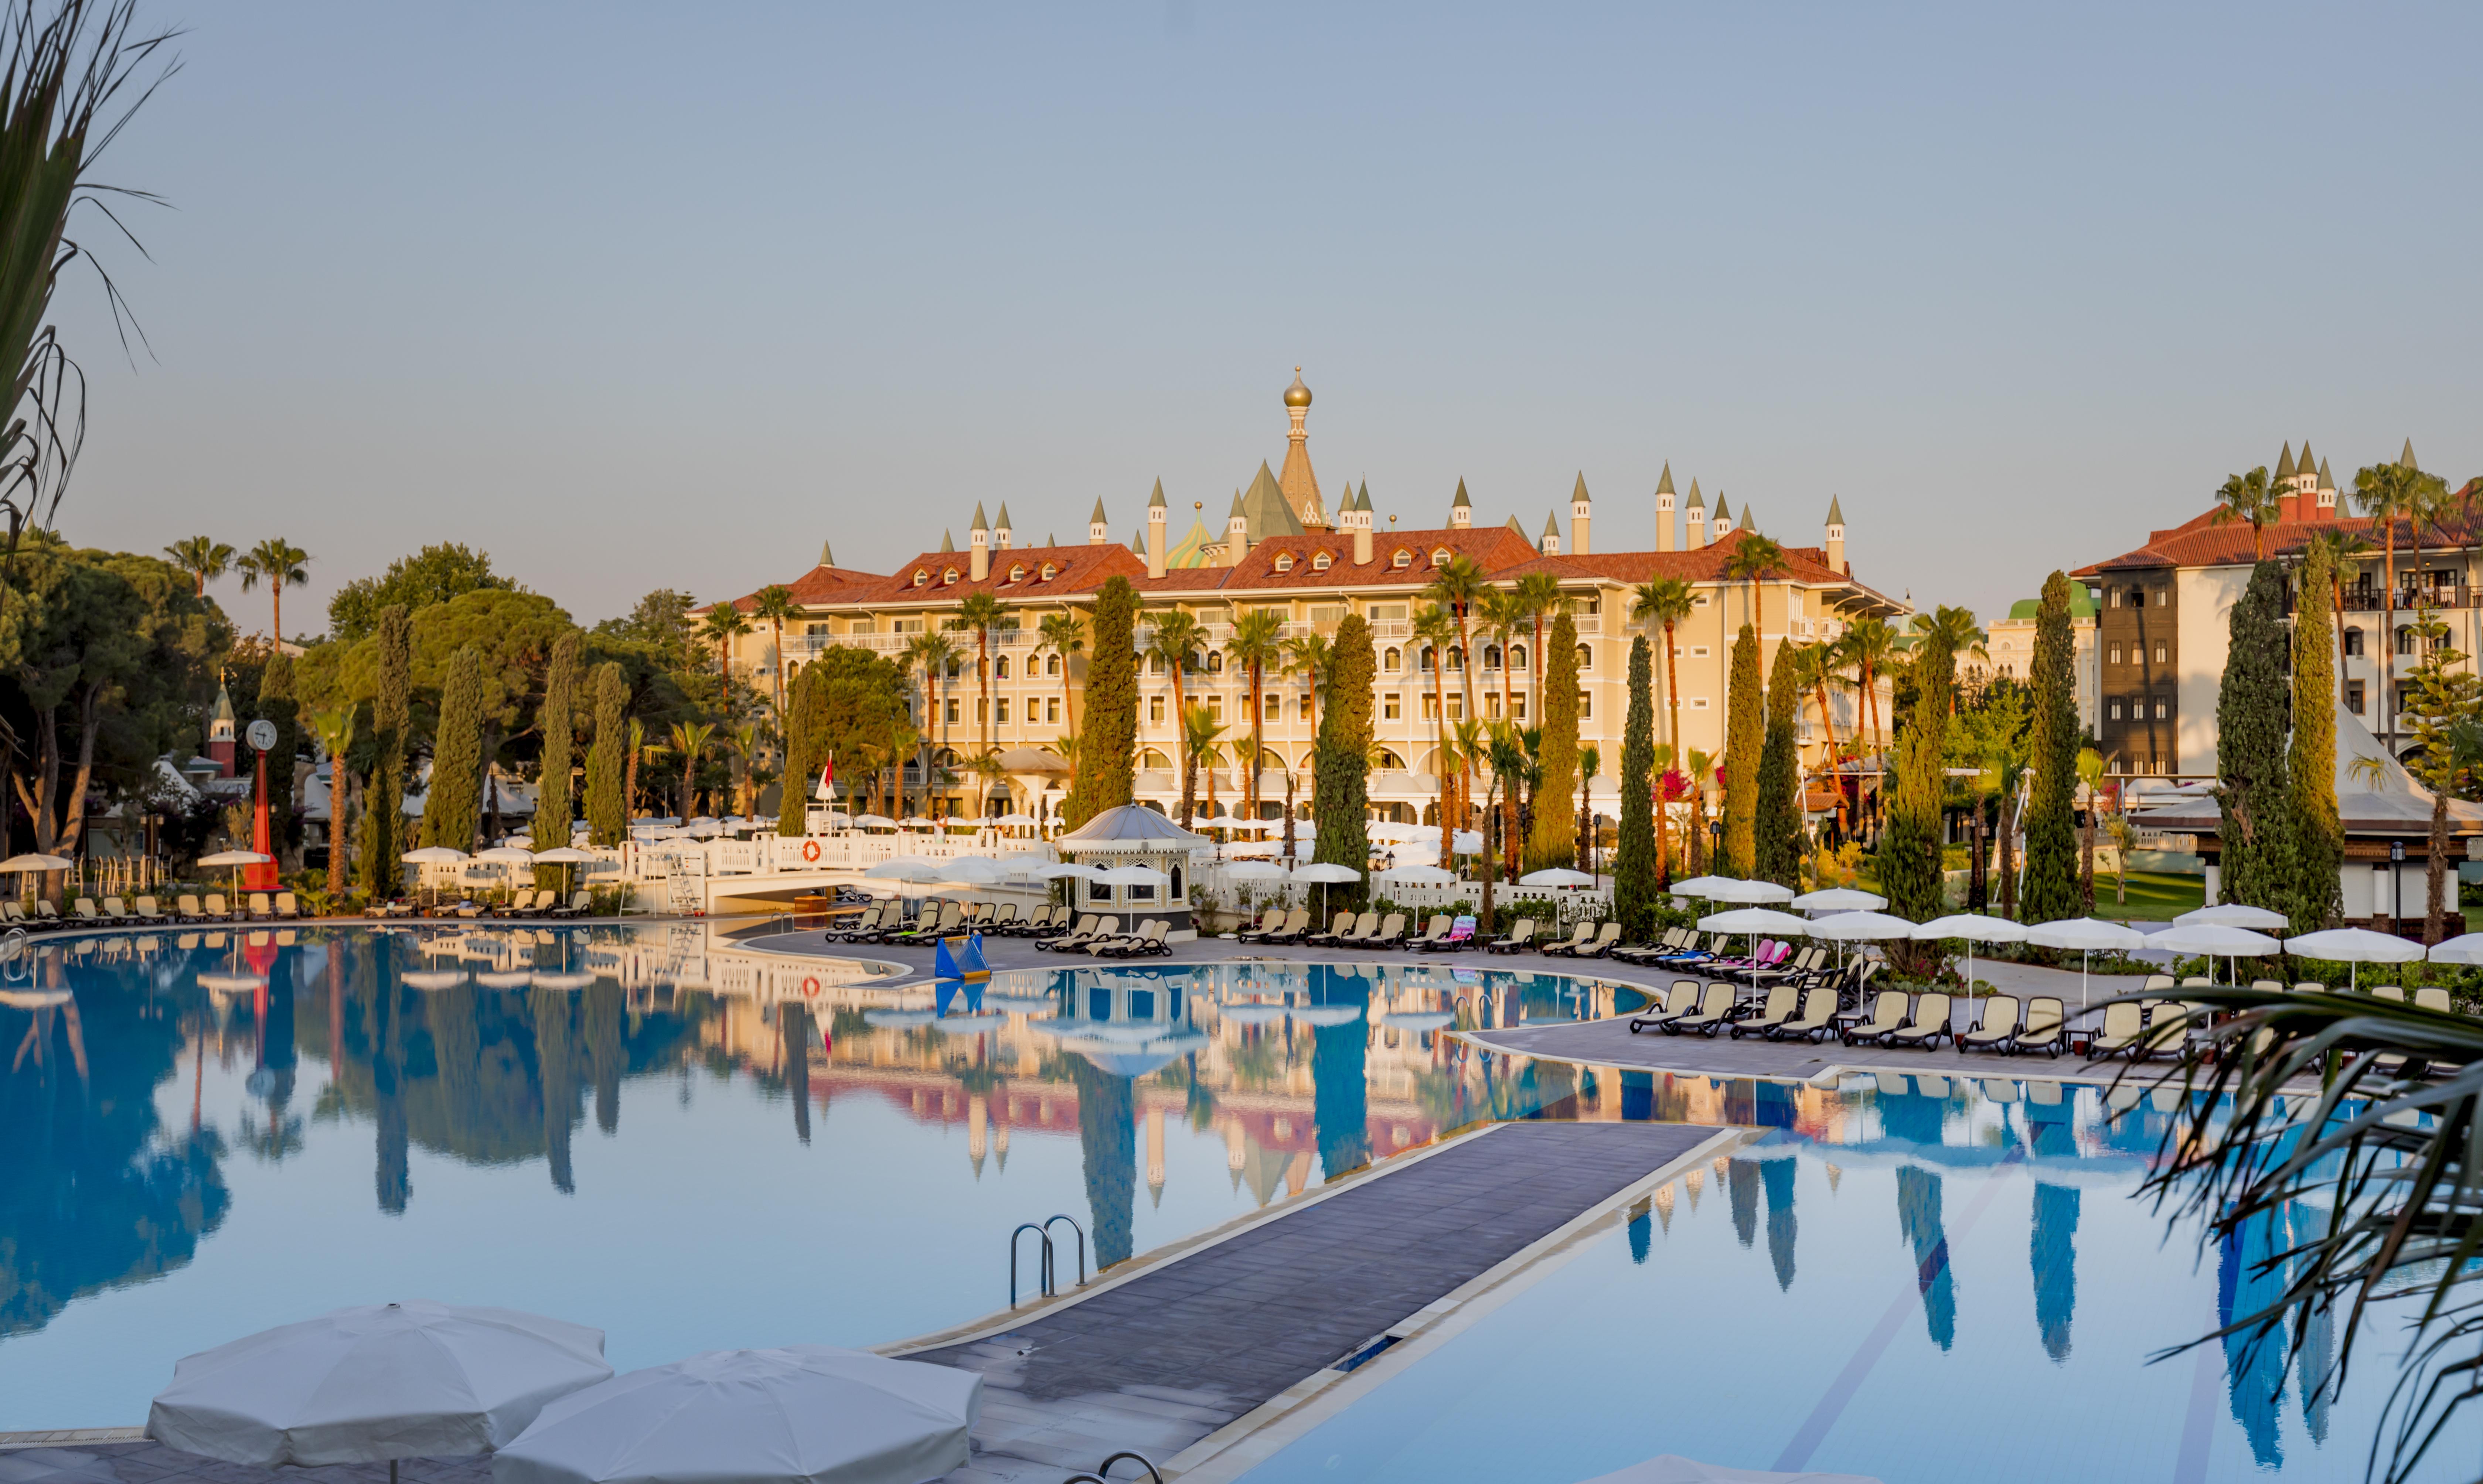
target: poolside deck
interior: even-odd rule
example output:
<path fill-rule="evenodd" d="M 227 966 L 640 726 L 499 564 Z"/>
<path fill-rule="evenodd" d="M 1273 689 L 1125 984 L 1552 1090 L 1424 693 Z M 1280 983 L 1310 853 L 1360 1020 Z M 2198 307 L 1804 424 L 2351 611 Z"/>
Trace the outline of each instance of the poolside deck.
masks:
<path fill-rule="evenodd" d="M 1461 1287 L 1720 1134 L 1717 1128 L 1663 1125 L 1514 1124 L 1456 1143 L 1153 1266 L 1115 1285 L 969 1341 L 915 1352 L 912 1357 L 976 1370 L 987 1378 L 975 1463 L 950 1479 L 1050 1484 L 1129 1447 L 1161 1463 L 1292 1391 Z"/>
<path fill-rule="evenodd" d="M 1989 1078 L 2109 1083 L 2125 1074 L 2143 1083 L 2173 1069 L 2168 1060 L 2134 1069 L 2126 1060 L 2090 1060 L 2069 1052 L 2056 1058 L 2038 1053 L 2011 1056 L 1980 1051 L 1961 1051 L 1944 1043 L 1936 1049 L 1848 1047 L 1833 1040 L 1821 1044 L 1664 1035 L 1652 1029 L 1633 1036 L 1622 1019 L 1458 1033 L 1467 1041 L 1482 1047 L 1542 1058 L 1677 1074 L 1805 1080 L 1838 1071 Z"/>

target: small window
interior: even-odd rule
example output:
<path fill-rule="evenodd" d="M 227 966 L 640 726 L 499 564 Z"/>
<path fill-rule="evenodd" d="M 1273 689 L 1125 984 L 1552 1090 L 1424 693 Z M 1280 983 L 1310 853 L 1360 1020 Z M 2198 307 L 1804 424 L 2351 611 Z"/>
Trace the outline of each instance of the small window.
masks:
<path fill-rule="evenodd" d="M 1396 569 L 1404 569 L 1410 567 L 1412 560 L 1411 552 L 1403 549 L 1398 549 L 1393 553 L 1391 565 Z"/>
<path fill-rule="evenodd" d="M 1294 557 L 1289 553 L 1280 553 L 1274 558 L 1273 565 L 1274 571 L 1282 572 L 1290 571 L 1294 565 Z"/>
<path fill-rule="evenodd" d="M 2364 692 L 2365 682 L 2361 680 L 2348 680 L 2345 685 L 2345 703 L 2348 710 L 2357 715 L 2363 714 L 2364 707 Z"/>
<path fill-rule="evenodd" d="M 1028 570 L 1023 564 L 1013 564 L 1010 568 L 1007 580 L 1012 583 L 1020 582 L 1025 579 Z"/>
<path fill-rule="evenodd" d="M 1704 697 L 1692 697 L 1687 699 L 1685 704 L 1687 709 L 1694 711 L 1704 711 L 1710 709 L 1709 698 Z"/>
<path fill-rule="evenodd" d="M 1308 612 L 1308 621 L 1316 625 L 1332 625 L 1340 622 L 1348 613 L 1347 607 L 1342 604 L 1312 605 Z"/>
<path fill-rule="evenodd" d="M 1577 658 L 1578 668 L 1583 672 L 1590 672 L 1593 667 L 1593 653 L 1591 646 L 1583 644 L 1577 646 Z"/>
<path fill-rule="evenodd" d="M 1592 704 L 1591 694 L 1585 690 L 1580 690 L 1577 695 L 1577 716 L 1580 721 L 1592 720 Z"/>
<path fill-rule="evenodd" d="M 1009 698 L 1002 697 L 996 700 L 996 723 L 1004 725 L 1010 721 Z"/>
<path fill-rule="evenodd" d="M 2157 664 L 2167 663 L 2168 653 L 2167 646 L 2159 642 L 2153 648 L 2153 661 Z"/>
<path fill-rule="evenodd" d="M 1382 657 L 1382 669 L 1387 672 L 1394 673 L 1400 670 L 1402 663 L 1402 650 L 1393 647 L 1385 650 Z"/>
<path fill-rule="evenodd" d="M 1374 604 L 1367 609 L 1367 616 L 1371 622 L 1402 622 L 1407 619 L 1407 604 Z"/>
<path fill-rule="evenodd" d="M 2159 720 L 2168 719 L 2170 714 L 2170 702 L 2160 699 L 2154 702 L 2154 719 Z"/>
<path fill-rule="evenodd" d="M 2155 589 L 2155 606 L 2165 606 L 2169 601 L 2169 588 Z"/>
<path fill-rule="evenodd" d="M 1382 697 L 1382 720 L 1393 721 L 1401 719 L 1401 693 L 1384 693 Z"/>
<path fill-rule="evenodd" d="M 1048 581 L 1056 575 L 1057 568 L 1055 564 L 1046 561 L 1039 570 L 1039 580 Z"/>
<path fill-rule="evenodd" d="M 2123 720 L 2123 702 L 2118 699 L 2114 699 L 2108 704 L 2108 719 L 2115 721 Z"/>
<path fill-rule="evenodd" d="M 1433 550 L 1430 557 L 1431 565 L 1436 568 L 1446 566 L 1451 559 L 1452 554 L 1449 548 L 1443 546 Z"/>
<path fill-rule="evenodd" d="M 912 578 L 913 585 L 918 588 L 926 585 L 929 579 L 929 572 L 925 570 L 917 570 Z"/>
<path fill-rule="evenodd" d="M 2107 590 L 2107 605 L 2114 608 L 2122 607 L 2121 598 L 2121 590 Z"/>
<path fill-rule="evenodd" d="M 949 585 L 955 583 L 960 575 L 958 570 L 954 568 L 949 568 L 944 570 L 942 581 L 944 585 Z"/>
<path fill-rule="evenodd" d="M 1003 654 L 996 658 L 995 665 L 995 677 L 1001 679 L 1010 678 L 1010 661 L 1007 655 Z"/>
<path fill-rule="evenodd" d="M 1710 602 L 1710 596 L 1703 595 L 1694 597 L 1694 606 L 1698 607 L 1708 606 Z"/>
<path fill-rule="evenodd" d="M 2364 631 L 2359 626 L 2348 626 L 2342 632 L 2343 651 L 2348 657 L 2364 655 Z"/>
<path fill-rule="evenodd" d="M 1311 564 L 1314 570 L 1324 571 L 1332 565 L 1332 560 L 1329 554 L 1323 550 L 1315 554 Z"/>
<path fill-rule="evenodd" d="M 2123 648 L 2120 644 L 2116 643 L 2109 647 L 2108 662 L 2115 665 L 2123 663 Z"/>
<path fill-rule="evenodd" d="M 1694 659 L 1703 659 L 1711 657 L 1711 649 L 1706 646 L 1692 646 L 1689 650 L 1690 657 Z"/>

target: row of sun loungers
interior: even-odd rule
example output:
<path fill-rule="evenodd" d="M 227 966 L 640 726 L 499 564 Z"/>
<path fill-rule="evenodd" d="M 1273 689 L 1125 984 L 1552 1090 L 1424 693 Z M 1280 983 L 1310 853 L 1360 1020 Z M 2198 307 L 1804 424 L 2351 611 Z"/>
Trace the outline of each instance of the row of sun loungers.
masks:
<path fill-rule="evenodd" d="M 21 928 L 29 931 L 220 921 L 296 920 L 302 916 L 295 894 L 287 890 L 274 893 L 252 892 L 240 906 L 229 906 L 222 893 L 179 894 L 173 909 L 167 911 L 154 895 L 142 895 L 129 902 L 111 894 L 97 901 L 85 895 L 74 898 L 67 914 L 43 900 L 36 902 L 31 912 L 16 901 L 0 901 L 0 928 Z"/>

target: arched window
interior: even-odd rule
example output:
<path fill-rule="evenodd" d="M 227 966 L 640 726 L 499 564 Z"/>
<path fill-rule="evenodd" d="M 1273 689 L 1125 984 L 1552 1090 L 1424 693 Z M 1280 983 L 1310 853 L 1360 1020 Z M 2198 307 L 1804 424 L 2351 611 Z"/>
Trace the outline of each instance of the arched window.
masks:
<path fill-rule="evenodd" d="M 961 673 L 962 665 L 962 657 L 952 657 L 947 663 L 946 670 L 947 677 L 950 679 L 958 678 Z"/>
<path fill-rule="evenodd" d="M 1512 669 L 1523 670 L 1527 668 L 1529 663 L 1527 650 L 1523 645 L 1512 645 L 1509 653 L 1509 664 Z"/>
<path fill-rule="evenodd" d="M 1460 647 L 1452 646 L 1448 652 L 1449 669 L 1454 672 L 1462 672 L 1464 668 L 1464 655 Z"/>
<path fill-rule="evenodd" d="M 998 657 L 995 662 L 995 678 L 1005 679 L 1010 677 L 1010 662 L 1008 656 L 1004 654 Z"/>
<path fill-rule="evenodd" d="M 1164 658 L 1161 652 L 1151 652 L 1148 657 L 1149 672 L 1151 676 L 1162 676 L 1166 669 Z"/>
<path fill-rule="evenodd" d="M 1171 764 L 1169 758 L 1161 751 L 1150 748 L 1145 750 L 1140 755 L 1139 768 L 1147 770 L 1169 771 Z"/>
<path fill-rule="evenodd" d="M 1290 571 L 1294 565 L 1294 557 L 1289 553 L 1280 553 L 1273 559 L 1273 570 L 1279 572 Z"/>
<path fill-rule="evenodd" d="M 1061 673 L 1061 657 L 1056 653 L 1048 657 L 1045 662 L 1045 674 L 1050 676 L 1058 676 Z"/>
<path fill-rule="evenodd" d="M 1402 757 L 1391 750 L 1383 748 L 1378 751 L 1377 767 L 1387 771 L 1404 771 L 1406 766 Z"/>
<path fill-rule="evenodd" d="M 1260 769 L 1264 771 L 1268 770 L 1284 771 L 1287 765 L 1281 755 L 1272 749 L 1263 749 L 1260 755 Z"/>
<path fill-rule="evenodd" d="M 1404 569 L 1410 567 L 1412 560 L 1411 552 L 1402 548 L 1394 551 L 1391 562 L 1392 568 L 1399 569 Z"/>
<path fill-rule="evenodd" d="M 1499 647 L 1495 645 L 1487 645 L 1482 657 L 1484 671 L 1497 671 L 1502 668 L 1503 655 Z"/>
<path fill-rule="evenodd" d="M 1210 650 L 1207 655 L 1206 669 L 1211 673 L 1221 673 L 1224 668 L 1224 657 L 1221 650 Z"/>
<path fill-rule="evenodd" d="M 1392 647 L 1385 649 L 1382 660 L 1382 669 L 1393 674 L 1401 669 L 1402 661 L 1402 652 L 1400 649 Z"/>
<path fill-rule="evenodd" d="M 1590 671 L 1593 667 L 1593 652 L 1590 645 L 1582 644 L 1577 647 L 1577 658 L 1578 668 L 1582 671 Z"/>
<path fill-rule="evenodd" d="M 2343 629 L 2342 633 L 2344 653 L 2349 656 L 2359 656 L 2364 654 L 2363 630 L 2357 624 Z M 2116 649 L 2116 660 L 2118 655 Z"/>
<path fill-rule="evenodd" d="M 1436 652 L 1433 647 L 1427 646 L 1420 651 L 1419 660 L 1420 669 L 1425 672 L 1429 672 L 1437 668 Z"/>
<path fill-rule="evenodd" d="M 1169 889 L 1172 897 L 1177 900 L 1183 896 L 1185 880 L 1183 867 L 1176 863 L 1171 866 L 1168 872 L 1169 878 Z"/>
<path fill-rule="evenodd" d="M 1312 565 L 1314 570 L 1322 571 L 1328 570 L 1331 565 L 1331 556 L 1323 550 L 1314 555 Z"/>

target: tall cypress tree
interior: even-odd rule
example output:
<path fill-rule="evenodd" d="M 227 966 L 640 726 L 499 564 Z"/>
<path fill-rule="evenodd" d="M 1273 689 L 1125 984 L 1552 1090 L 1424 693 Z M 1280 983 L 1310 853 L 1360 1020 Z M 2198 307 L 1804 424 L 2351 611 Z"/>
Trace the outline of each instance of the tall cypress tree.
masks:
<path fill-rule="evenodd" d="M 627 750 L 627 687 L 620 664 L 608 661 L 597 668 L 595 678 L 595 733 L 586 763 L 585 813 L 590 832 L 590 843 L 599 847 L 618 847 L 626 837 L 627 823 L 624 787 L 625 754 Z M 798 804 L 794 810 L 797 820 L 800 816 Z"/>
<path fill-rule="evenodd" d="M 278 739 L 267 759 L 267 784 L 272 841 L 279 859 L 284 857 L 291 825 L 294 769 L 301 739 L 298 702 L 296 698 L 293 660 L 280 649 L 270 654 L 262 672 L 254 713 L 277 727 Z"/>
<path fill-rule="evenodd" d="M 571 837 L 570 824 L 574 813 L 572 774 L 574 763 L 574 719 L 581 634 L 574 628 L 555 641 L 547 665 L 545 697 L 538 714 L 538 729 L 542 738 L 540 785 L 532 836 L 536 851 L 566 847 Z M 563 867 L 541 866 L 537 868 L 536 886 L 547 888 L 560 886 Z"/>
<path fill-rule="evenodd" d="M 1566 868 L 1575 865 L 1577 828 L 1569 803 L 1576 797 L 1578 785 L 1578 691 L 1577 634 L 1574 620 L 1564 604 L 1559 611 L 1546 640 L 1539 756 L 1540 780 L 1535 786 L 1536 807 L 1522 860 L 1526 869 Z"/>
<path fill-rule="evenodd" d="M 2289 641 L 2283 623 L 2283 582 L 2277 563 L 2260 560 L 2229 616 L 2229 647 L 2218 702 L 2218 798 L 2224 815 L 2220 832 L 2222 899 L 2294 915 L 2299 877 L 2293 846 L 2292 798 L 2285 757 L 2289 690 L 2283 669 Z"/>
<path fill-rule="evenodd" d="M 2080 729 L 2075 701 L 2069 580 L 2058 570 L 2046 579 L 2040 601 L 2031 669 L 2032 702 L 2028 746 L 2033 775 L 2025 826 L 2025 855 L 2021 920 L 2045 923 L 2080 914 L 2079 861 L 2074 814 L 2074 796 Z"/>
<path fill-rule="evenodd" d="M 406 734 L 410 722 L 410 623 L 404 605 L 391 605 L 382 611 L 376 630 L 377 671 L 372 711 L 373 771 L 364 794 L 362 888 L 374 904 L 393 897 L 403 883 L 402 856 L 405 836 L 401 822 Z"/>
<path fill-rule="evenodd" d="M 1803 804 L 1796 730 L 1802 698 L 1793 645 L 1780 643 L 1769 672 L 1765 731 L 1756 789 L 1757 799 L 1754 827 L 1756 874 L 1759 878 L 1798 889 L 1803 817 Z"/>
<path fill-rule="evenodd" d="M 451 657 L 442 679 L 429 784 L 425 797 L 422 829 L 423 844 L 464 851 L 473 850 L 479 808 L 482 694 L 479 653 L 470 646 L 461 647 Z"/>
<path fill-rule="evenodd" d="M 1954 654 L 1934 636 L 1924 635 L 1909 667 L 1915 694 L 1896 745 L 1893 788 L 1878 856 L 1879 882 L 1893 914 L 1921 923 L 1938 915 L 1946 909 L 1942 870 L 1943 805 L 1946 780 L 1944 753 L 1954 669 Z"/>
<path fill-rule="evenodd" d="M 1138 677 L 1134 633 L 1139 598 L 1126 577 L 1114 576 L 1098 589 L 1091 628 L 1092 640 L 1085 691 L 1084 721 L 1072 785 L 1062 807 L 1063 823 L 1073 831 L 1103 810 L 1130 804 L 1134 790 L 1137 728 Z"/>
<path fill-rule="evenodd" d="M 1751 625 L 1745 623 L 1734 644 L 1729 672 L 1723 814 L 1722 858 L 1718 863 L 1719 874 L 1749 880 L 1756 870 L 1756 827 L 1760 771 L 1765 729 L 1758 637 Z"/>
<path fill-rule="evenodd" d="M 816 663 L 805 666 L 794 677 L 787 695 L 786 719 L 784 806 L 780 810 L 779 835 L 800 835 L 807 832 L 807 813 L 817 779 L 827 761 L 834 726 L 830 713 L 832 679 L 828 666 Z M 793 829 L 786 830 L 785 820 L 793 820 Z"/>
<path fill-rule="evenodd" d="M 1332 639 L 1330 669 L 1314 757 L 1313 805 L 1318 827 L 1312 859 L 1367 872 L 1370 858 L 1367 816 L 1367 776 L 1374 736 L 1373 689 L 1377 665 L 1369 623 L 1360 615 L 1346 615 Z M 1334 904 L 1358 908 L 1367 900 L 1368 878 L 1354 886 L 1330 888 Z"/>
<path fill-rule="evenodd" d="M 2330 599 L 2335 577 L 2334 554 L 2326 542 L 2313 540 L 2301 568 L 2292 638 L 2292 738 L 2286 770 L 2293 802 L 2294 860 L 2298 885 L 2289 910 L 2293 934 L 2315 930 L 2342 919 L 2339 878 L 2343 839 L 2336 789 L 2336 639 Z"/>
<path fill-rule="evenodd" d="M 1628 700 L 1621 756 L 1619 816 L 1614 864 L 1615 912 L 1626 937 L 1635 941 L 1652 938 L 1653 914 L 1658 896 L 1658 876 L 1653 821 L 1654 757 L 1652 697 L 1652 648 L 1642 633 L 1633 639 L 1628 671 Z"/>

